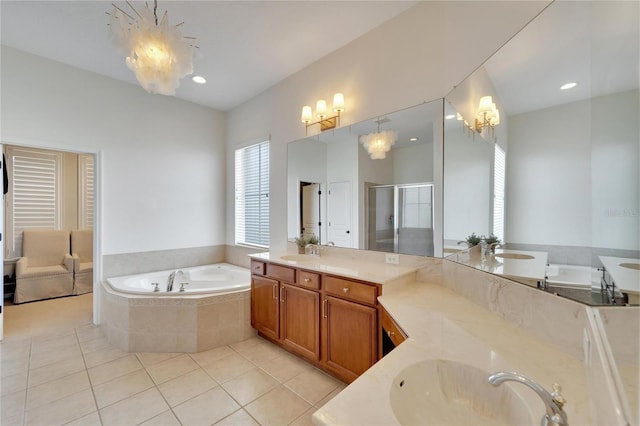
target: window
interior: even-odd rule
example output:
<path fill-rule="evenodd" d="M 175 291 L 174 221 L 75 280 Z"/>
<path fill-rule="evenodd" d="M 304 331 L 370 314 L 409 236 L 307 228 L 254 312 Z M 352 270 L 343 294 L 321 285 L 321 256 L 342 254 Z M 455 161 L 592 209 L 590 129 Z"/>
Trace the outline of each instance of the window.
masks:
<path fill-rule="evenodd" d="M 244 244 L 265 247 L 269 247 L 269 141 L 260 143 L 236 150 L 235 155 L 235 238 L 236 244 Z"/>
<path fill-rule="evenodd" d="M 494 180 L 493 213 L 493 232 L 503 243 L 504 241 L 505 199 L 505 178 L 506 160 L 505 151 L 497 144 L 495 145 L 494 164 Z"/>
<path fill-rule="evenodd" d="M 7 210 L 6 231 L 7 238 L 6 245 L 6 258 L 12 258 L 22 256 L 22 231 L 28 228 L 59 229 L 61 221 L 61 186 L 63 159 L 62 153 L 13 147 L 7 147 L 7 172 L 11 177 L 7 198 L 10 204 Z"/>
<path fill-rule="evenodd" d="M 79 223 L 78 224 L 79 229 L 84 229 L 93 228 L 94 220 L 94 164 L 93 155 L 85 154 L 80 154 L 78 157 L 78 216 Z"/>

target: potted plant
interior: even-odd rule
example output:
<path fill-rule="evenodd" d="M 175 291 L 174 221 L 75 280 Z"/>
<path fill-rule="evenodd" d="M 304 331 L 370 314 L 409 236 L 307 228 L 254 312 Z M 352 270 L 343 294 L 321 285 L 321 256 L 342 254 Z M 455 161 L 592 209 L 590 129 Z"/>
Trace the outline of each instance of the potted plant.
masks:
<path fill-rule="evenodd" d="M 483 236 L 482 239 L 487 245 L 491 252 L 495 252 L 495 247 L 496 245 L 501 243 L 501 240 L 496 236 L 492 233 L 487 237 Z"/>
<path fill-rule="evenodd" d="M 470 234 L 465 240 L 469 248 L 478 245 L 482 241 L 482 237 L 474 233 Z"/>
<path fill-rule="evenodd" d="M 298 253 L 301 254 L 305 254 L 305 249 L 308 244 L 318 244 L 318 239 L 315 235 L 309 236 L 311 237 L 306 237 L 303 235 L 300 236 L 295 238 L 295 242 L 298 247 Z"/>

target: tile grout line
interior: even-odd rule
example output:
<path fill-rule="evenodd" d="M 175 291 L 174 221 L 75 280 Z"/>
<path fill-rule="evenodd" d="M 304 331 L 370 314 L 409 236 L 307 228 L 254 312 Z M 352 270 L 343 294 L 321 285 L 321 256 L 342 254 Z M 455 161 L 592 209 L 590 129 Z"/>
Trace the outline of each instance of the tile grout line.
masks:
<path fill-rule="evenodd" d="M 89 374 L 84 352 L 80 343 L 79 338 L 76 327 L 74 327 L 75 336 L 77 341 L 80 348 L 80 351 L 87 376 L 96 409 L 101 426 L 103 423 L 100 411 L 95 393 L 93 384 L 91 378 Z M 74 419 L 67 423 L 74 421 L 80 418 L 79 416 L 78 418 Z"/>

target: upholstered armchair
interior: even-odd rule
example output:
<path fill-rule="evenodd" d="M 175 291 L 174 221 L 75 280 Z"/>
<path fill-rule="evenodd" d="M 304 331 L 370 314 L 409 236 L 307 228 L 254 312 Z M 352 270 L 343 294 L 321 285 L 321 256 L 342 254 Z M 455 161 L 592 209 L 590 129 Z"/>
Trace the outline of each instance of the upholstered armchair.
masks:
<path fill-rule="evenodd" d="M 16 288 L 14 296 L 14 303 L 20 303 L 69 295 L 73 294 L 73 260 L 70 254 L 69 245 L 70 231 L 62 230 L 37 230 L 23 230 L 23 255 L 16 264 Z"/>
<path fill-rule="evenodd" d="M 83 294 L 93 291 L 93 229 L 85 229 L 81 230 L 71 230 L 71 250 L 74 261 L 74 294 Z"/>

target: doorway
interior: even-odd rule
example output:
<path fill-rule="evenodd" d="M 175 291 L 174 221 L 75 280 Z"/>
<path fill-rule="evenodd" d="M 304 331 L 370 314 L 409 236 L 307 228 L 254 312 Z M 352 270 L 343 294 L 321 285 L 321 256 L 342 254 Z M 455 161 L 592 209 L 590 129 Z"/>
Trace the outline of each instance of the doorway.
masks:
<path fill-rule="evenodd" d="M 318 238 L 318 244 L 322 244 L 322 238 L 321 233 L 322 229 L 321 214 L 321 184 L 309 182 L 300 182 L 300 220 L 301 228 L 299 234 L 307 238 L 314 236 Z"/>
<path fill-rule="evenodd" d="M 83 300 L 89 299 L 94 311 L 92 321 L 96 322 L 96 307 L 99 303 L 90 291 L 95 290 L 99 269 L 99 262 L 97 238 L 97 227 L 98 185 L 97 178 L 99 152 L 82 152 L 44 145 L 39 143 L 29 145 L 15 144 L 4 140 L 2 168 L 6 175 L 6 191 L 1 210 L 4 214 L 0 221 L 2 231 L 3 275 L 3 285 L 0 290 L 0 340 L 4 337 L 5 325 L 10 326 L 11 317 L 6 316 L 7 308 L 14 312 L 23 305 L 14 303 L 16 291 L 16 263 L 23 255 L 23 233 L 28 229 L 69 230 L 69 250 L 71 254 L 71 229 L 76 234 L 89 234 L 86 251 L 93 262 L 93 270 L 85 271 L 89 284 L 79 294 L 90 292 Z M 28 302 L 29 310 L 48 306 L 39 300 L 33 300 Z M 73 287 L 72 297 L 77 289 Z"/>

